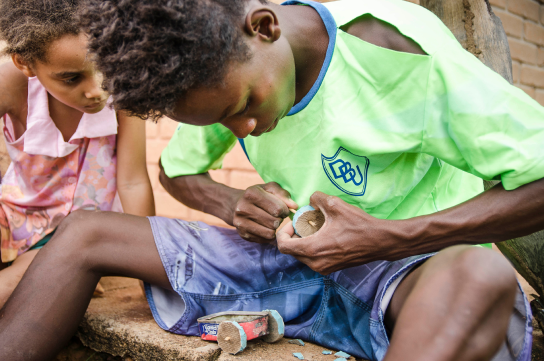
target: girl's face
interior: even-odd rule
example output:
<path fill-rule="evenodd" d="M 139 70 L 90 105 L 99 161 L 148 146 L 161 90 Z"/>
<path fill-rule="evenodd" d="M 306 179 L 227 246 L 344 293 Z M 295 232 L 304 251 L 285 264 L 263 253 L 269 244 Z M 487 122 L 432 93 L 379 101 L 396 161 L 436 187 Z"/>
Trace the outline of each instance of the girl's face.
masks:
<path fill-rule="evenodd" d="M 29 68 L 29 76 L 36 76 L 49 93 L 52 96 L 60 102 L 70 107 L 85 113 L 96 113 L 102 110 L 106 104 L 108 94 L 101 88 L 102 78 L 101 74 L 95 69 L 94 64 L 87 56 L 87 39 L 85 34 L 75 35 L 65 35 L 59 39 L 52 42 L 47 51 L 46 62 L 36 61 Z"/>

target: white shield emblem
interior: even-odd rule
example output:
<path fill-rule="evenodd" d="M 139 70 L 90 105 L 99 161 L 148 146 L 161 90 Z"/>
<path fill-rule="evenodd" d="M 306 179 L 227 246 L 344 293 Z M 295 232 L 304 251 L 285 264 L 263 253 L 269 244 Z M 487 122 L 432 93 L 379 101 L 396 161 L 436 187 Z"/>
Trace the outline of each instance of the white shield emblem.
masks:
<path fill-rule="evenodd" d="M 369 160 L 367 157 L 354 154 L 340 146 L 335 155 L 331 157 L 327 157 L 322 154 L 322 166 L 327 176 L 336 187 L 345 193 L 354 196 L 363 196 L 365 193 L 367 182 L 367 175 L 369 164 Z"/>

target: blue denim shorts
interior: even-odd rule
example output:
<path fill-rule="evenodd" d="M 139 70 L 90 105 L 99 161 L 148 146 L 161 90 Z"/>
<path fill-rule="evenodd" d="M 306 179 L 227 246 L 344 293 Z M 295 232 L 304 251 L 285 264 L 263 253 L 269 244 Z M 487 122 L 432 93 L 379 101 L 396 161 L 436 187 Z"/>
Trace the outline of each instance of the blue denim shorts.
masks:
<path fill-rule="evenodd" d="M 324 276 L 314 271 L 291 256 L 282 254 L 274 245 L 250 243 L 240 238 L 236 230 L 210 226 L 203 223 L 156 217 L 149 217 L 159 254 L 174 291 L 146 284 L 146 295 L 155 320 L 162 329 L 178 334 L 199 336 L 197 318 L 213 313 L 225 311 L 260 311 L 266 309 L 276 309 L 286 322 L 285 336 L 310 341 L 331 349 L 344 351 L 352 355 L 371 360 L 382 360 L 390 342 L 384 325 L 384 305 L 391 296 L 400 278 L 416 265 L 428 259 L 433 254 L 416 256 L 393 262 L 378 261 L 340 271 Z M 509 334 L 513 335 L 512 341 L 506 343 L 500 352 L 514 355 L 500 360 L 530 361 L 532 333 L 530 310 L 526 299 L 520 291 L 512 318 Z"/>

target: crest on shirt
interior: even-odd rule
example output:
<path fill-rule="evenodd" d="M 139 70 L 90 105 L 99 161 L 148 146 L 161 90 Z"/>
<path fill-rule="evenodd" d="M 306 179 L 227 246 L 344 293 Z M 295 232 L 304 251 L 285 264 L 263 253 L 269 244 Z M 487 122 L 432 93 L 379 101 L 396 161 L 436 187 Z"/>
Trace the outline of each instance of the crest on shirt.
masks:
<path fill-rule="evenodd" d="M 327 157 L 322 154 L 322 165 L 326 175 L 334 185 L 344 193 L 354 196 L 362 196 L 365 194 L 367 182 L 367 174 L 370 161 L 367 157 L 354 154 L 341 146 L 332 157 Z"/>

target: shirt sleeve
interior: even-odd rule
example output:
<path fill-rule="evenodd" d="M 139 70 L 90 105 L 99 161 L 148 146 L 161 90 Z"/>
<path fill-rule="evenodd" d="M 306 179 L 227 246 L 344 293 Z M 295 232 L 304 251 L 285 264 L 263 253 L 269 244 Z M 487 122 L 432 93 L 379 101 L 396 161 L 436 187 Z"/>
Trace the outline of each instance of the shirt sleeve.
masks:
<path fill-rule="evenodd" d="M 521 90 L 513 86 L 471 54 L 460 47 L 454 49 L 453 45 L 434 54 L 428 82 L 426 104 L 422 136 L 422 153 L 430 154 L 458 168 L 487 180 L 501 180 L 505 189 L 510 190 L 544 177 L 544 114 L 543 107 Z"/>
<path fill-rule="evenodd" d="M 187 175 L 192 175 L 204 173 L 212 169 L 217 169 L 221 168 L 224 157 L 234 146 L 236 142 L 236 137 L 226 128 L 220 124 L 215 124 L 208 126 L 196 126 L 184 124 L 180 124 L 162 154 L 160 160 L 166 175 L 171 178 Z"/>

